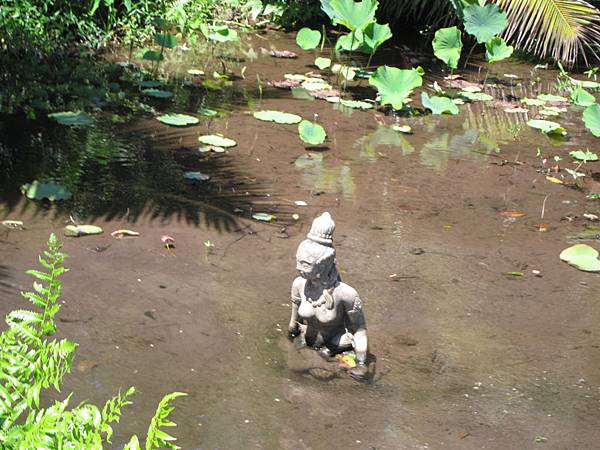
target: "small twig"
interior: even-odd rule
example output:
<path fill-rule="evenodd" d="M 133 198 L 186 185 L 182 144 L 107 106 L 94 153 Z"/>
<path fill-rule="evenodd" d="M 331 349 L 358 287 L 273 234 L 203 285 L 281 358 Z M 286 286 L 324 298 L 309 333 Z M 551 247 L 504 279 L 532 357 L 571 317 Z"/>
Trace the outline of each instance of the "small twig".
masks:
<path fill-rule="evenodd" d="M 549 196 L 550 195 L 546 195 L 543 201 L 541 212 L 541 217 L 539 218 L 543 219 L 544 217 L 545 209 L 545 205 L 547 200 Z"/>

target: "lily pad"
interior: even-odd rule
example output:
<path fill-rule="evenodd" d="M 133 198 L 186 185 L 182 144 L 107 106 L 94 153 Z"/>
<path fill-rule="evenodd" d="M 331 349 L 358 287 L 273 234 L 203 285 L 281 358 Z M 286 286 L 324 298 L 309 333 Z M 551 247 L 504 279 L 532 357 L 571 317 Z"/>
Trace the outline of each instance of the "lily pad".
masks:
<path fill-rule="evenodd" d="M 302 119 L 303 118 L 295 114 L 272 110 L 265 110 L 261 111 L 253 112 L 253 116 L 257 119 L 264 121 L 268 121 L 277 123 L 282 124 L 295 124 L 301 122 Z"/>
<path fill-rule="evenodd" d="M 576 159 L 584 161 L 598 161 L 599 157 L 598 159 L 598 155 L 592 152 L 588 150 L 584 151 L 582 150 L 572 151 L 568 154 Z"/>
<path fill-rule="evenodd" d="M 598 258 L 599 253 L 592 247 L 586 244 L 576 244 L 562 251 L 560 255 L 560 259 L 582 271 L 596 272 L 600 272 L 600 261 Z"/>
<path fill-rule="evenodd" d="M 371 109 L 373 108 L 373 104 L 367 102 L 354 100 L 347 100 L 341 99 L 340 98 L 339 103 L 346 107 L 347 107 L 355 109 Z"/>
<path fill-rule="evenodd" d="M 199 119 L 195 117 L 183 114 L 169 114 L 167 115 L 158 116 L 156 119 L 165 124 L 173 126 L 182 127 L 192 125 L 199 123 Z"/>
<path fill-rule="evenodd" d="M 369 83 L 377 88 L 380 96 L 382 105 L 390 104 L 394 109 L 402 109 L 407 97 L 412 93 L 413 89 L 422 85 L 422 72 L 416 69 L 399 69 L 394 67 L 384 66 L 380 66 L 375 73 L 369 80 Z"/>
<path fill-rule="evenodd" d="M 79 237 L 89 235 L 98 235 L 103 233 L 103 229 L 101 227 L 92 225 L 66 225 L 64 232 L 65 236 L 75 237 Z"/>
<path fill-rule="evenodd" d="M 542 120 L 528 120 L 527 125 L 533 128 L 539 129 L 541 131 L 545 134 L 549 135 L 562 136 L 567 136 L 567 131 L 561 125 L 557 123 L 552 121 Z"/>
<path fill-rule="evenodd" d="M 452 102 L 452 100 L 446 97 L 434 96 L 430 97 L 426 92 L 421 92 L 421 100 L 424 107 L 432 111 L 432 114 L 437 115 L 447 113 L 455 115 L 459 113 L 458 106 Z"/>
<path fill-rule="evenodd" d="M 539 112 L 540 115 L 547 116 L 559 116 L 559 112 L 554 110 L 544 109 L 540 109 Z"/>
<path fill-rule="evenodd" d="M 207 34 L 206 33 L 206 38 L 213 41 L 221 43 L 237 41 L 239 39 L 238 34 L 236 31 L 224 25 L 210 27 Z"/>
<path fill-rule="evenodd" d="M 200 172 L 195 171 L 191 171 L 189 172 L 185 172 L 183 175 L 184 178 L 188 180 L 195 181 L 207 181 L 210 179 L 210 175 Z"/>
<path fill-rule="evenodd" d="M 470 34 L 476 37 L 478 43 L 485 43 L 503 31 L 506 25 L 507 19 L 507 13 L 503 11 L 495 4 L 489 4 L 482 6 L 477 3 L 471 4 L 464 9 L 464 26 L 466 31 Z"/>
<path fill-rule="evenodd" d="M 521 99 L 521 102 L 529 106 L 543 106 L 545 105 L 545 101 L 540 99 L 535 99 L 527 98 L 528 97 Z"/>
<path fill-rule="evenodd" d="M 66 187 L 52 182 L 46 183 L 41 183 L 36 180 L 31 183 L 28 183 L 21 186 L 21 191 L 27 198 L 37 200 L 47 199 L 51 201 L 71 199 L 72 193 L 68 191 Z"/>
<path fill-rule="evenodd" d="M 600 137 L 600 106 L 596 103 L 587 107 L 583 114 L 583 120 L 586 126 L 592 133 L 595 137 Z"/>
<path fill-rule="evenodd" d="M 216 135 L 203 135 L 198 138 L 199 142 L 206 145 L 211 145 L 226 148 L 237 146 L 237 142 L 231 139 L 224 137 L 218 134 Z"/>
<path fill-rule="evenodd" d="M 199 152 L 204 153 L 212 152 L 219 153 L 223 153 L 226 151 L 225 148 L 211 145 L 205 145 L 199 147 Z"/>
<path fill-rule="evenodd" d="M 460 30 L 455 25 L 454 27 L 444 28 L 437 30 L 432 44 L 435 56 L 451 68 L 456 69 L 458 66 L 463 44 L 462 43 Z"/>
<path fill-rule="evenodd" d="M 49 117 L 55 120 L 60 124 L 64 125 L 85 126 L 93 124 L 94 120 L 91 116 L 84 112 L 63 111 L 65 112 L 60 112 L 48 114 L 48 118 Z"/>
<path fill-rule="evenodd" d="M 127 237 L 139 237 L 140 233 L 138 232 L 126 229 L 119 229 L 112 232 L 111 231 L 111 236 L 120 239 Z"/>
<path fill-rule="evenodd" d="M 321 70 L 323 70 L 330 67 L 332 62 L 330 58 L 318 57 L 317 57 L 314 62 L 317 67 Z"/>
<path fill-rule="evenodd" d="M 486 58 L 489 63 L 492 63 L 500 61 L 510 57 L 513 54 L 514 48 L 513 46 L 508 46 L 502 38 L 498 37 L 495 37 L 486 42 Z"/>
<path fill-rule="evenodd" d="M 305 50 L 315 49 L 319 44 L 321 40 L 321 32 L 317 30 L 313 30 L 309 28 L 305 27 L 305 28 L 300 29 L 296 36 L 296 42 L 299 47 Z"/>
<path fill-rule="evenodd" d="M 208 117 L 214 117 L 218 115 L 218 111 L 208 108 L 204 107 L 200 107 L 198 110 L 198 113 Z"/>
<path fill-rule="evenodd" d="M 481 92 L 476 92 L 460 91 L 459 94 L 460 95 L 465 98 L 471 101 L 490 101 L 494 99 L 491 95 Z"/>
<path fill-rule="evenodd" d="M 299 81 L 303 81 L 307 79 L 308 78 L 304 75 L 300 74 L 284 74 L 284 78 L 288 80 Z"/>
<path fill-rule="evenodd" d="M 543 101 L 546 102 L 565 102 L 565 103 L 569 101 L 568 99 L 562 96 L 551 94 L 541 94 L 537 96 L 538 99 Z"/>
<path fill-rule="evenodd" d="M 571 101 L 575 104 L 579 106 L 583 106 L 585 107 L 593 105 L 596 101 L 595 97 L 591 94 L 582 88 L 576 88 L 571 94 Z"/>
<path fill-rule="evenodd" d="M 143 94 L 151 97 L 165 99 L 173 97 L 173 93 L 169 91 L 162 90 L 150 88 L 151 89 L 146 89 L 142 90 Z"/>
<path fill-rule="evenodd" d="M 313 145 L 320 145 L 325 141 L 326 137 L 326 133 L 323 127 L 316 123 L 305 120 L 303 120 L 299 123 L 298 128 L 299 136 L 303 142 Z"/>
<path fill-rule="evenodd" d="M 276 219 L 276 217 L 274 215 L 265 213 L 254 213 L 252 216 L 255 220 L 267 222 L 270 222 Z"/>

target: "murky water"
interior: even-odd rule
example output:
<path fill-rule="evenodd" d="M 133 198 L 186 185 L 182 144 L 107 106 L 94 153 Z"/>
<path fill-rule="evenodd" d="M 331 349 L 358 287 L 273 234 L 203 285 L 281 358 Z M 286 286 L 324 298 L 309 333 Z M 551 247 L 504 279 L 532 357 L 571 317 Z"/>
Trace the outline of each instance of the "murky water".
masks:
<path fill-rule="evenodd" d="M 462 105 L 458 116 L 393 117 L 378 111 L 348 110 L 266 85 L 288 73 L 312 71 L 308 52 L 293 60 L 272 59 L 261 47 L 295 50 L 292 37 L 275 34 L 246 41 L 227 57 L 226 64 L 238 76 L 231 87 L 213 91 L 185 73 L 188 68 L 219 71 L 221 62 L 205 62 L 195 50 L 173 53 L 164 67 L 186 81 L 167 85 L 176 92 L 173 101 L 146 101 L 149 110 L 195 113 L 204 106 L 222 113 L 193 127 L 175 130 L 157 122 L 150 113 L 134 114 L 126 120 L 101 112 L 95 127 L 79 129 L 44 123 L 3 122 L 0 132 L 2 218 L 24 220 L 26 232 L 6 231 L 1 238 L 0 290 L 3 294 L 2 313 L 22 303 L 17 293 L 29 283 L 22 271 L 31 267 L 50 231 L 60 232 L 69 217 L 104 227 L 104 236 L 64 240 L 72 271 L 65 277 L 64 302 L 59 321 L 60 333 L 81 343 L 64 391 L 76 391 L 75 401 L 102 402 L 122 386 L 136 385 L 140 394 L 118 428 L 114 443 L 122 443 L 129 432 L 143 433 L 158 399 L 166 392 L 181 390 L 190 395 L 177 401 L 175 432 L 184 448 L 263 449 L 398 448 L 534 448 L 536 437 L 544 437 L 548 448 L 596 448 L 600 401 L 598 276 L 577 271 L 557 259 L 569 236 L 584 230 L 583 213 L 597 213 L 600 208 L 584 195 L 594 186 L 595 163 L 587 163 L 583 191 L 549 182 L 539 170 L 556 163 L 573 168 L 567 152 L 597 145 L 581 123 L 581 111 L 572 107 L 558 119 L 569 132 L 567 141 L 555 142 L 524 124 L 538 112 L 507 113 L 502 106 L 481 102 Z M 295 250 L 316 213 L 329 210 L 337 222 L 336 241 L 340 271 L 347 282 L 357 288 L 365 302 L 374 375 L 372 384 L 359 384 L 309 350 L 299 350 L 285 338 Z M 515 63 L 493 65 L 485 90 L 500 101 L 553 90 L 555 73 L 539 72 L 540 81 L 531 86 L 530 66 Z M 285 110 L 312 119 L 316 112 L 329 137 L 326 146 L 306 148 L 298 138 L 295 126 L 258 122 L 249 112 L 259 109 Z M 61 182 L 74 194 L 71 200 L 51 205 L 22 199 L 18 186 L 36 179 Z M 198 153 L 197 135 L 218 132 L 238 141 L 238 146 L 219 154 Z M 141 238 L 115 241 L 108 233 L 121 227 L 140 231 Z M 189 170 L 211 175 L 208 182 L 187 183 L 182 175 Z M 252 212 L 268 212 L 278 217 L 272 225 L 250 220 Z M 165 251 L 159 239 L 165 233 L 177 239 L 174 254 Z M 402 135 L 390 126 L 410 124 L 414 134 Z M 544 234 L 532 226 L 548 222 L 550 230 Z M 501 214 L 506 211 L 524 212 L 521 218 Z M 294 206 L 295 199 L 307 201 L 308 207 Z M 375 95 L 363 87 L 353 93 Z M 505 73 L 517 74 L 521 80 L 504 77 Z M 216 246 L 209 252 L 204 241 Z"/>

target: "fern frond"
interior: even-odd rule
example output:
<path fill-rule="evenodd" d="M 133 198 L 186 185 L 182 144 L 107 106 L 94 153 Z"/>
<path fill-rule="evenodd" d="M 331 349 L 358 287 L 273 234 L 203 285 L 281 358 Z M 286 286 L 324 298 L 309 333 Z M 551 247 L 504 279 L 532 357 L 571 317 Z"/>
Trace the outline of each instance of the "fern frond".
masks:
<path fill-rule="evenodd" d="M 113 431 L 109 423 L 120 422 L 121 413 L 121 409 L 125 406 L 132 404 L 132 402 L 128 398 L 135 394 L 135 387 L 131 387 L 123 394 L 120 392 L 115 396 L 106 402 L 102 410 L 102 424 L 100 428 L 102 432 L 106 434 L 106 441 L 110 444 Z"/>
<path fill-rule="evenodd" d="M 181 448 L 171 442 L 176 441 L 176 438 L 161 430 L 160 427 L 169 427 L 176 426 L 176 424 L 168 419 L 169 414 L 173 411 L 174 407 L 170 405 L 171 401 L 178 397 L 187 395 L 186 393 L 178 392 L 174 392 L 164 396 L 160 402 L 148 428 L 147 437 L 145 445 L 145 450 L 151 450 L 161 448 L 165 448 L 175 450 Z"/>
<path fill-rule="evenodd" d="M 589 3 L 582 0 L 494 0 L 508 15 L 508 26 L 502 35 L 517 47 L 541 57 L 546 57 L 550 56 L 569 65 L 573 65 L 579 55 L 586 59 L 585 49 L 595 54 L 594 47 L 600 44 L 600 11 Z"/>

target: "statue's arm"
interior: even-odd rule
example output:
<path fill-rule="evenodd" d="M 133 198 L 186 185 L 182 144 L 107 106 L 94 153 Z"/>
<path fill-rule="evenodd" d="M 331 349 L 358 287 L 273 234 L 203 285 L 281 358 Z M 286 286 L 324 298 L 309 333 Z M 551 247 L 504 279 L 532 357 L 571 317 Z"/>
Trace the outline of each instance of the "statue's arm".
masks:
<path fill-rule="evenodd" d="M 358 362 L 362 364 L 366 362 L 368 346 L 368 338 L 365 319 L 361 300 L 357 295 L 353 298 L 352 302 L 347 305 L 347 315 L 352 329 L 354 344 L 354 348 Z"/>
<path fill-rule="evenodd" d="M 301 281 L 297 279 L 292 283 L 291 296 L 291 316 L 288 328 L 288 332 L 291 337 L 296 337 L 299 333 L 298 310 L 301 301 L 300 290 Z"/>

